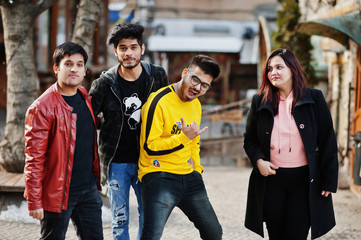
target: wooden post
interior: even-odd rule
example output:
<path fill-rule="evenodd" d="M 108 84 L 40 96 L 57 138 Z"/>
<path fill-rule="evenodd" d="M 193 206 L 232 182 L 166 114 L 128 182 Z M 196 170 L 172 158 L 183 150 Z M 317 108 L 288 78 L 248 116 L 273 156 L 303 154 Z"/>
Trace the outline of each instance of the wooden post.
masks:
<path fill-rule="evenodd" d="M 70 24 L 71 26 L 70 9 L 70 0 L 66 0 L 65 3 L 65 37 L 66 41 L 70 41 L 71 37 L 71 29 Z"/>
<path fill-rule="evenodd" d="M 109 24 L 109 11 L 108 7 L 109 3 L 109 0 L 104 0 L 104 17 L 105 15 L 104 24 L 104 30 L 105 28 L 104 34 L 104 38 L 107 39 Z M 106 40 L 102 42 L 104 43 L 103 48 L 104 60 L 103 65 L 107 66 L 108 53 L 107 48 L 107 44 Z"/>
<path fill-rule="evenodd" d="M 53 63 L 52 58 L 53 52 L 54 52 L 57 46 L 57 41 L 58 25 L 58 21 L 57 23 L 58 17 L 58 7 L 59 3 L 57 2 L 50 8 L 49 12 L 49 16 L 51 24 L 49 24 L 49 28 L 48 45 L 49 43 L 48 52 L 48 68 L 51 72 L 52 70 Z"/>

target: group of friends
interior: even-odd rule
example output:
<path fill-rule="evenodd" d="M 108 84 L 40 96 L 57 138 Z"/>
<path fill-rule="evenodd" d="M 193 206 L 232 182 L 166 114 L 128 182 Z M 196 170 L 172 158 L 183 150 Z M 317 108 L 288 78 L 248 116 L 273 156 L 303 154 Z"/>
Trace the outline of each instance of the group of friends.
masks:
<path fill-rule="evenodd" d="M 145 49 L 143 38 L 144 27 L 138 24 L 124 23 L 115 26 L 109 34 L 107 41 L 112 48 L 119 64 L 102 73 L 99 78 L 93 81 L 89 92 L 81 85 L 86 74 L 88 55 L 81 45 L 71 42 L 65 42 L 56 48 L 53 55 L 53 70 L 58 80 L 33 102 L 27 110 L 25 120 L 25 195 L 30 216 L 40 221 L 40 239 L 64 239 L 71 218 L 79 239 L 104 239 L 102 223 L 102 201 L 99 191 L 106 185 L 111 209 L 113 238 L 119 240 L 129 240 L 129 194 L 132 186 L 138 203 L 139 225 L 136 239 L 146 240 L 161 239 L 166 222 L 175 207 L 179 207 L 199 231 L 201 240 L 221 240 L 224 232 L 208 197 L 202 176 L 203 170 L 200 157 L 200 136 L 208 127 L 200 128 L 202 111 L 199 97 L 205 94 L 220 74 L 219 64 L 207 55 L 195 55 L 181 73 L 181 79 L 170 85 L 165 69 L 142 60 Z M 253 98 L 247 121 L 244 143 L 244 148 L 253 166 L 249 185 L 245 227 L 264 237 L 263 222 L 266 223 L 269 239 L 306 239 L 311 227 L 311 237 L 316 238 L 328 232 L 335 224 L 331 192 L 336 192 L 338 171 L 337 146 L 331 115 L 321 91 L 307 88 L 306 79 L 297 59 L 289 49 L 276 49 L 269 57 L 264 68 L 262 86 Z"/>

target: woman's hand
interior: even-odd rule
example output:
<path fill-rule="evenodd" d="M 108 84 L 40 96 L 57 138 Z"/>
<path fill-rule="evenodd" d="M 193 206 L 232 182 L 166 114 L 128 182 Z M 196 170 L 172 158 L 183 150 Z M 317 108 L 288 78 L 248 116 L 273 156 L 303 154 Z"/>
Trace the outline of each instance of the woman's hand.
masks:
<path fill-rule="evenodd" d="M 257 167 L 261 174 L 266 177 L 270 175 L 275 175 L 276 173 L 276 171 L 274 170 L 278 169 L 278 167 L 270 162 L 262 159 L 258 159 L 257 162 Z"/>
<path fill-rule="evenodd" d="M 322 189 L 321 194 L 322 196 L 327 197 L 328 197 L 329 194 L 331 194 L 331 192 L 323 190 Z"/>

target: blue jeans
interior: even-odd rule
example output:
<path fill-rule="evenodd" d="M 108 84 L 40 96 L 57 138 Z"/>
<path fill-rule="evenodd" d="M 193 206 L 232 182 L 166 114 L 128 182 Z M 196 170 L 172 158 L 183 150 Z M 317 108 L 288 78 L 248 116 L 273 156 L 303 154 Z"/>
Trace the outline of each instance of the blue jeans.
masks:
<path fill-rule="evenodd" d="M 175 206 L 180 208 L 199 231 L 202 239 L 209 240 L 218 240 L 222 239 L 222 229 L 220 224 L 208 198 L 202 177 L 200 173 L 195 171 L 186 175 L 179 175 L 162 172 L 149 173 L 144 176 L 142 182 L 142 195 L 144 215 L 144 225 L 141 240 L 160 240 L 167 220 Z"/>
<path fill-rule="evenodd" d="M 63 210 L 59 213 L 44 211 L 44 218 L 40 221 L 41 227 L 41 240 L 49 239 L 50 240 L 61 240 L 65 239 L 66 232 L 68 228 L 69 220 L 71 219 L 76 230 L 78 238 L 88 240 L 88 239 L 99 240 L 103 239 L 102 216 L 101 206 L 102 208 L 102 200 L 95 184 L 92 187 L 85 190 L 70 193 L 69 197 L 67 210 Z"/>
<path fill-rule="evenodd" d="M 112 216 L 112 220 L 113 238 L 116 240 L 129 240 L 129 198 L 130 186 L 132 186 L 134 190 L 138 202 L 139 224 L 137 239 L 139 239 L 142 231 L 143 221 L 143 216 L 141 196 L 141 184 L 138 180 L 138 164 L 134 163 L 111 163 L 109 168 L 108 189 L 109 199 L 111 207 Z"/>

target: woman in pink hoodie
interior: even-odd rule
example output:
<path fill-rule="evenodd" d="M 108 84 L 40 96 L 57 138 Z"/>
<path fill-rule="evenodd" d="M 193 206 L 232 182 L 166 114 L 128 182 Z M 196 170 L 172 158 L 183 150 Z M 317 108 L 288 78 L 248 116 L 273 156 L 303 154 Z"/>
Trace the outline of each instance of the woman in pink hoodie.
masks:
<path fill-rule="evenodd" d="M 310 226 L 312 239 L 319 237 L 329 231 L 335 224 L 334 213 L 332 203 L 331 192 L 336 192 L 338 171 L 337 144 L 330 113 L 321 91 L 307 88 L 305 76 L 295 55 L 289 49 L 277 49 L 271 53 L 264 68 L 263 75 L 263 80 L 258 94 L 254 95 L 247 122 L 244 144 L 245 150 L 254 168 L 250 177 L 245 226 L 263 237 L 263 222 L 266 223 L 269 239 L 307 239 Z"/>

